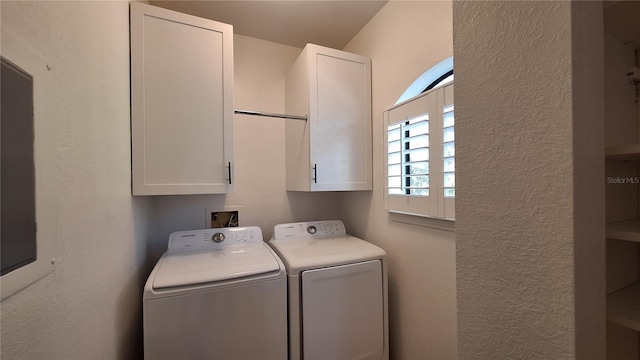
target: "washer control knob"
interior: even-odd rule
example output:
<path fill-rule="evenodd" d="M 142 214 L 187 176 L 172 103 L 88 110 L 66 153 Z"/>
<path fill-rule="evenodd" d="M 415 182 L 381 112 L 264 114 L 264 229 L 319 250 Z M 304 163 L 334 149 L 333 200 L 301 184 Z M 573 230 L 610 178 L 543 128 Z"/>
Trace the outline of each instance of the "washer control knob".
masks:
<path fill-rule="evenodd" d="M 225 240 L 225 237 L 223 233 L 215 233 L 212 238 L 213 241 L 217 243 L 219 243 Z"/>
<path fill-rule="evenodd" d="M 317 232 L 317 228 L 314 226 L 312 225 L 307 227 L 307 232 L 310 234 L 315 234 Z"/>

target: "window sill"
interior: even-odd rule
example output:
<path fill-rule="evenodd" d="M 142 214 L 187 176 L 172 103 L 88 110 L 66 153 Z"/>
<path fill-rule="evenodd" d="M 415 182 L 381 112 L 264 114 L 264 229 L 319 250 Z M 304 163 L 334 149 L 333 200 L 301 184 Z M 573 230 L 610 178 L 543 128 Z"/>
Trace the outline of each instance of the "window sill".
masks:
<path fill-rule="evenodd" d="M 405 213 L 393 212 L 388 212 L 390 220 L 397 222 L 420 226 L 427 227 L 450 232 L 455 232 L 455 220 L 449 219 L 441 219 L 428 217 Z"/>

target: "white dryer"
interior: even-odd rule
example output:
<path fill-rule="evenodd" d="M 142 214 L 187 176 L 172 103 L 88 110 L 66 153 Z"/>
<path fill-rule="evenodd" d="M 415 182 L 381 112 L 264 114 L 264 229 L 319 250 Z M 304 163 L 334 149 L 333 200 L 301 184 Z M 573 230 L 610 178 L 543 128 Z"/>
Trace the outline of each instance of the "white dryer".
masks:
<path fill-rule="evenodd" d="M 353 359 L 368 360 L 388 359 L 388 322 L 387 269 L 386 254 L 384 250 L 366 241 L 346 234 L 344 224 L 338 220 L 283 224 L 275 225 L 273 237 L 269 243 L 281 257 L 287 270 L 289 306 L 289 360 L 349 360 Z"/>
<path fill-rule="evenodd" d="M 143 296 L 144 349 L 146 359 L 268 359 L 281 360 L 287 358 L 287 320 L 286 273 L 282 262 L 269 246 L 264 244 L 260 227 L 245 227 L 183 231 L 171 234 L 167 251 L 155 266 L 146 283 Z"/>

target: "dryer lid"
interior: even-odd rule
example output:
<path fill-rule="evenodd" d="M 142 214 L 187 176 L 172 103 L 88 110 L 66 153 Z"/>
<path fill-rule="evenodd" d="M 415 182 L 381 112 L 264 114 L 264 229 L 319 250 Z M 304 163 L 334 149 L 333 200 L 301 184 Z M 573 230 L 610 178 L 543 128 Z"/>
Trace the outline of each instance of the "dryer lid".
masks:
<path fill-rule="evenodd" d="M 223 229 L 212 229 L 173 233 L 169 242 L 169 250 L 163 256 L 159 263 L 153 282 L 153 289 L 200 284 L 246 277 L 281 270 L 275 254 L 271 250 L 263 241 L 260 229 L 255 227 L 247 228 Z M 213 235 L 222 233 L 226 239 L 219 243 L 212 242 Z"/>
<path fill-rule="evenodd" d="M 338 220 L 309 222 L 275 225 L 274 236 L 269 243 L 278 254 L 284 263 L 290 275 L 297 275 L 304 270 L 377 259 L 386 259 L 386 252 L 377 246 L 364 240 L 346 234 L 342 222 Z"/>

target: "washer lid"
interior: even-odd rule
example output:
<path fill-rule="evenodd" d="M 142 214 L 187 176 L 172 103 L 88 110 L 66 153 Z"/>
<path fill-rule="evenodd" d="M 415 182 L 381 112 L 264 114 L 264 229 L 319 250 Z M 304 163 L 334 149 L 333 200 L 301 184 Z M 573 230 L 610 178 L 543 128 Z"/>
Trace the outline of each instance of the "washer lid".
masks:
<path fill-rule="evenodd" d="M 209 229 L 175 233 L 170 236 L 169 249 L 160 260 L 153 281 L 153 289 L 208 283 L 267 273 L 280 270 L 280 266 L 275 255 L 263 241 L 260 229 L 256 227 L 249 228 L 221 229 Z M 211 241 L 212 235 L 221 233 L 225 240 L 218 243 Z M 182 246 L 177 246 L 178 242 Z"/>
<path fill-rule="evenodd" d="M 273 254 L 268 248 L 266 244 L 259 244 L 212 251 L 182 252 L 166 253 L 153 280 L 153 288 L 155 289 L 213 282 L 250 276 L 280 270 L 279 265 Z"/>

